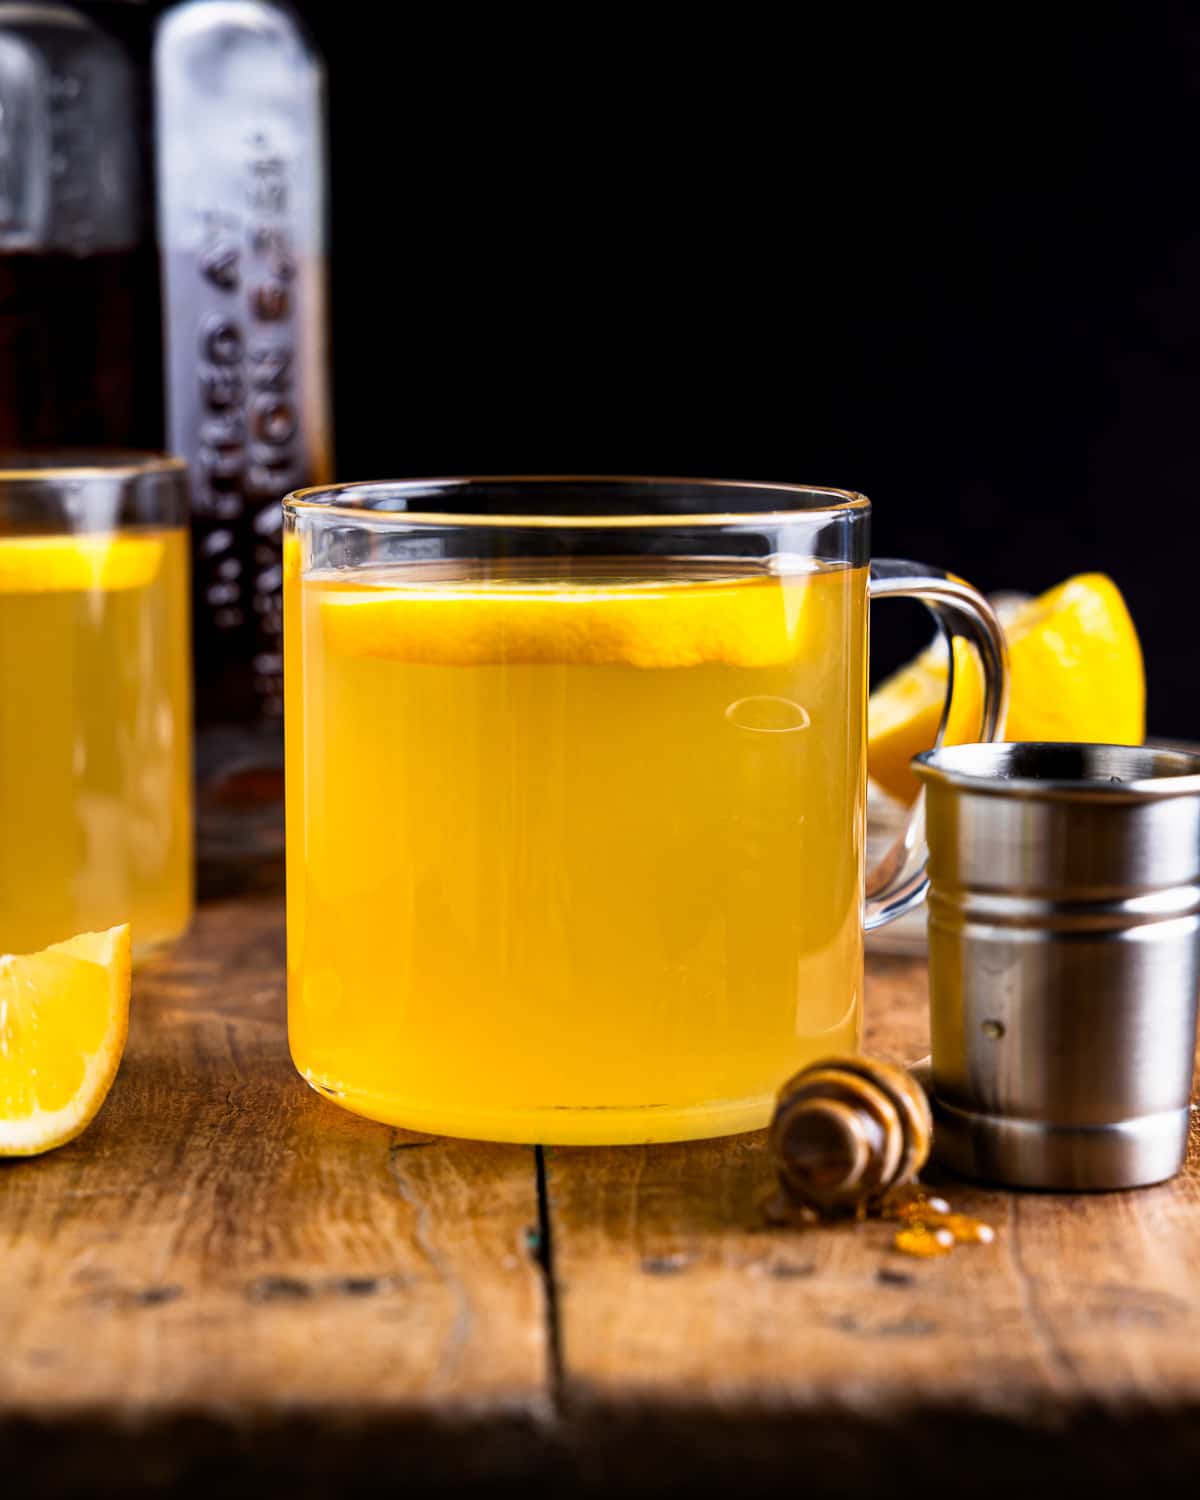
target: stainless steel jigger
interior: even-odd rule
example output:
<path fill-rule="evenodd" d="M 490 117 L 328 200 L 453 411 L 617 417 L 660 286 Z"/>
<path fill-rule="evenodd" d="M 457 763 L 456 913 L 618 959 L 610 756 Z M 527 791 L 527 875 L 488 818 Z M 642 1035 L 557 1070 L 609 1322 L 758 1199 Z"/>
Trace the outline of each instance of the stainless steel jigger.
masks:
<path fill-rule="evenodd" d="M 926 787 L 931 886 L 929 924 L 934 1152 L 957 1173 L 1013 1186 L 1062 1189 L 1125 1188 L 1159 1182 L 1178 1172 L 1186 1151 L 1200 975 L 1200 756 L 1174 751 L 1089 744 L 1015 743 L 944 747 L 916 757 L 913 768 Z"/>

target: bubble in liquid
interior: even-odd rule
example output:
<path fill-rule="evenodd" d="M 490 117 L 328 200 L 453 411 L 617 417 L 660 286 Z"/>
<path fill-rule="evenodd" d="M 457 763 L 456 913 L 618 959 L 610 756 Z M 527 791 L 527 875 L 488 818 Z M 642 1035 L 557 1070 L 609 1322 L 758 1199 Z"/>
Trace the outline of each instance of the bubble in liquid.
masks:
<path fill-rule="evenodd" d="M 812 718 L 803 706 L 793 701 L 779 696 L 765 695 L 753 695 L 734 701 L 724 711 L 726 719 L 736 727 L 755 732 L 775 734 L 794 733 L 808 728 Z"/>

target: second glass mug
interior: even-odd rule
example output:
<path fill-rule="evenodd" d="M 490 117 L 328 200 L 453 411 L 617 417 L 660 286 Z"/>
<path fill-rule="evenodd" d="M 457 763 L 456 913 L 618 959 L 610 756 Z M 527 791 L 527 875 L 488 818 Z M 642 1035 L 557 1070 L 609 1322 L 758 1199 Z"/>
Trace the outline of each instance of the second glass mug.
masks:
<path fill-rule="evenodd" d="M 285 502 L 289 1034 L 294 1063 L 314 1088 L 353 1111 L 412 1130 L 502 1141 L 607 1145 L 711 1137 L 765 1126 L 780 1082 L 804 1063 L 859 1046 L 865 932 L 918 903 L 926 887 L 919 813 L 880 873 L 864 872 L 867 610 L 870 597 L 914 596 L 977 650 L 986 676 L 981 739 L 997 734 L 1006 692 L 1003 635 L 984 598 L 958 579 L 914 564 L 868 560 L 870 502 L 853 492 L 784 485 L 643 479 L 533 477 L 360 484 L 297 492 Z"/>
<path fill-rule="evenodd" d="M 190 920 L 192 899 L 191 724 L 186 470 L 180 460 L 155 454 L 69 451 L 57 454 L 0 456 L 0 954 L 29 952 L 80 933 L 130 922 L 135 956 L 139 960 L 179 937 Z"/>

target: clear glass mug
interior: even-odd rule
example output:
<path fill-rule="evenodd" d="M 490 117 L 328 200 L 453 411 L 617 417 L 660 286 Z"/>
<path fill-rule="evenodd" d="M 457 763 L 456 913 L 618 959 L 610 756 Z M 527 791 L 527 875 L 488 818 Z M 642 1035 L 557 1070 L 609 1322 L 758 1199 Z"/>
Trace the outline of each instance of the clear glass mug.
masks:
<path fill-rule="evenodd" d="M 484 1139 L 568 1144 L 667 1141 L 743 1132 L 767 1124 L 778 1084 L 808 1060 L 859 1045 L 865 932 L 916 904 L 926 888 L 919 814 L 876 877 L 863 869 L 868 598 L 914 596 L 978 650 L 987 679 L 981 737 L 995 736 L 1005 696 L 1004 638 L 984 598 L 956 578 L 908 563 L 868 562 L 869 501 L 855 493 L 793 486 L 642 479 L 508 478 L 365 484 L 299 491 L 285 501 L 285 689 L 287 725 L 289 1034 L 294 1062 L 313 1087 L 356 1113 L 417 1130 Z"/>
<path fill-rule="evenodd" d="M 29 952 L 84 931 L 131 923 L 135 955 L 140 957 L 181 934 L 190 919 L 193 894 L 189 619 L 186 471 L 178 460 L 155 455 L 109 452 L 0 456 L 0 953 Z"/>

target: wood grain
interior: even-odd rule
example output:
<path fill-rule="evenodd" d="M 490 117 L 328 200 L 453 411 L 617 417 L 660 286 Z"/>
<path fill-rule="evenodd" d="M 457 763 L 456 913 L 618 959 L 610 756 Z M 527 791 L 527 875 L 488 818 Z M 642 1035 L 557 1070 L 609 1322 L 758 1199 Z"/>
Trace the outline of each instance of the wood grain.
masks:
<path fill-rule="evenodd" d="M 1182 1179 L 1141 1193 L 1069 1198 L 948 1186 L 956 1204 L 995 1223 L 998 1241 L 927 1264 L 897 1256 L 881 1223 L 800 1232 L 766 1228 L 758 1208 L 770 1180 L 762 1137 L 643 1149 L 545 1151 L 496 1147 L 407 1135 L 344 1114 L 305 1088 L 286 1055 L 280 894 L 265 889 L 208 903 L 187 943 L 155 969 L 138 973 L 129 1050 L 111 1100 L 81 1140 L 42 1159 L 0 1166 L 0 1494 L 39 1496 L 237 1493 L 303 1495 L 449 1494 L 692 1495 L 719 1487 L 739 1495 L 1011 1497 L 1012 1493 L 1193 1495 L 1200 1455 L 1200 1142 Z M 905 1061 L 927 1050 L 925 969 L 909 959 L 873 959 L 869 967 L 867 1047 Z"/>
<path fill-rule="evenodd" d="M 205 908 L 189 940 L 168 963 L 136 973 L 130 1043 L 115 1088 L 94 1126 L 74 1144 L 38 1160 L 6 1163 L 0 1170 L 0 1413 L 7 1424 L 100 1420 L 119 1430 L 187 1421 L 232 1428 L 309 1413 L 364 1423 L 383 1411 L 394 1421 L 543 1423 L 549 1414 L 543 1277 L 536 1259 L 538 1214 L 534 1152 L 528 1148 L 477 1145 L 410 1135 L 356 1118 L 319 1099 L 293 1071 L 285 1043 L 281 903 L 277 893 Z"/>
<path fill-rule="evenodd" d="M 687 1146 L 546 1152 L 564 1405 L 594 1451 L 601 1431 L 608 1483 L 625 1483 L 626 1466 L 613 1460 L 636 1443 L 680 1463 L 681 1423 L 692 1436 L 689 1463 L 745 1487 L 803 1441 L 832 1444 L 845 1493 L 905 1484 L 896 1467 L 921 1454 L 913 1488 L 930 1483 L 949 1443 L 961 1464 L 967 1449 L 984 1460 L 970 1493 L 1010 1493 L 1016 1464 L 1036 1464 L 1066 1492 L 1100 1493 L 1136 1459 L 1137 1472 L 1190 1482 L 1200 1395 L 1200 1151 L 1177 1182 L 1137 1193 L 1085 1196 L 1017 1195 L 946 1182 L 955 1206 L 993 1222 L 997 1241 L 925 1263 L 891 1249 L 892 1226 L 870 1222 L 803 1231 L 765 1228 L 759 1208 L 771 1180 L 762 1135 Z M 919 962 L 872 960 L 868 994 L 868 1046 L 884 1055 L 910 1059 L 927 1049 L 925 978 Z M 1051 1444 L 1053 1430 L 1088 1424 L 1098 1411 L 1108 1416 L 1100 1437 Z M 1150 1440 L 1146 1412 L 1179 1419 L 1169 1441 Z M 960 1472 L 942 1474 L 942 1482 L 963 1484 Z"/>

